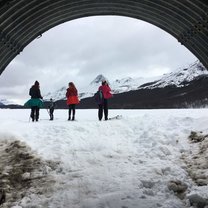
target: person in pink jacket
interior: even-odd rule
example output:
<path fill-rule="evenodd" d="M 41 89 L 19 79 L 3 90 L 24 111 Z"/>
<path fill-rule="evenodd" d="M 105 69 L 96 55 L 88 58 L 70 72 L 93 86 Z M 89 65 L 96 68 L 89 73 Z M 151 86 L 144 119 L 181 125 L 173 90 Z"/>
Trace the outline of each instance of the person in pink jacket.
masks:
<path fill-rule="evenodd" d="M 102 85 L 100 86 L 98 90 L 102 92 L 103 98 L 103 102 L 100 104 L 98 104 L 98 117 L 101 122 L 103 115 L 103 111 L 104 113 L 105 120 L 108 120 L 108 98 L 109 100 L 112 96 L 111 91 L 111 89 L 108 84 L 107 81 L 103 80 L 105 81 L 102 81 Z"/>

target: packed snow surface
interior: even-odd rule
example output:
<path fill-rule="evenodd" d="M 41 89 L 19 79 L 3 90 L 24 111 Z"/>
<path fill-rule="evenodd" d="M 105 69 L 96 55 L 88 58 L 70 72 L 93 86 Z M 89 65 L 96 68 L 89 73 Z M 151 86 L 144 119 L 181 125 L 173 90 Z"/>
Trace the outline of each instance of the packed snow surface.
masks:
<path fill-rule="evenodd" d="M 11 207 L 18 208 L 40 207 L 61 208 L 150 208 L 158 207 L 167 208 L 176 208 L 191 207 L 186 199 L 181 199 L 174 194 L 175 193 L 167 188 L 170 181 L 181 181 L 187 185 L 187 190 L 188 194 L 195 193 L 200 193 L 207 197 L 208 190 L 206 185 L 201 189 L 195 185 L 185 169 L 185 165 L 181 158 L 181 154 L 191 152 L 193 148 L 187 139 L 191 131 L 199 131 L 208 132 L 208 109 L 154 110 L 109 110 L 109 117 L 122 114 L 122 118 L 118 120 L 98 121 L 97 114 L 97 110 L 76 110 L 76 121 L 67 121 L 68 114 L 67 110 L 55 110 L 54 114 L 55 120 L 49 122 L 49 115 L 45 109 L 40 110 L 40 121 L 32 123 L 29 119 L 30 110 L 18 110 L 0 109 L 0 141 L 19 140 L 25 143 L 31 148 L 35 155 L 43 160 L 50 160 L 59 164 L 55 169 L 46 168 L 45 174 L 50 176 L 55 181 L 52 187 L 48 188 L 45 192 L 38 191 L 38 186 L 30 187 L 24 197 L 16 200 Z M 23 177 L 29 177 L 26 172 Z"/>

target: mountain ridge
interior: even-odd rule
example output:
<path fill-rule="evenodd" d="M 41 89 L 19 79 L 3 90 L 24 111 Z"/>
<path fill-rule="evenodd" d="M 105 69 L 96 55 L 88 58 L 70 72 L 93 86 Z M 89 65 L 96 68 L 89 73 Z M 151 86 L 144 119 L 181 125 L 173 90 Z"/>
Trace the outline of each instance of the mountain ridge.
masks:
<path fill-rule="evenodd" d="M 145 83 L 141 85 L 137 86 L 135 90 L 125 91 L 119 91 L 119 93 L 114 93 L 113 98 L 109 100 L 109 107 L 115 109 L 143 109 L 166 108 L 195 108 L 206 107 L 208 102 L 208 95 L 207 91 L 208 87 L 208 70 L 198 61 L 187 67 L 168 74 L 163 75 L 160 79 Z M 80 103 L 76 108 L 98 108 L 93 97 L 87 97 L 82 99 Z M 61 108 L 67 108 L 65 101 L 64 102 L 59 100 L 58 102 Z M 133 81 L 129 79 L 122 82 L 122 86 L 126 82 Z M 112 90 L 115 91 L 115 88 L 113 88 L 111 83 Z M 121 83 L 118 79 L 117 82 Z"/>
<path fill-rule="evenodd" d="M 180 69 L 179 69 L 175 72 L 173 72 L 156 77 L 144 78 L 143 77 L 135 78 L 128 77 L 120 79 L 116 79 L 116 80 L 110 83 L 106 77 L 104 75 L 100 74 L 92 81 L 91 80 L 90 84 L 80 89 L 78 89 L 79 93 L 79 99 L 81 100 L 85 98 L 92 97 L 97 90 L 103 80 L 106 80 L 109 84 L 112 90 L 113 94 L 117 94 L 125 92 L 133 91 L 134 90 L 144 89 L 165 88 L 163 87 L 170 86 L 183 87 L 186 85 L 191 81 L 197 77 L 203 75 L 208 75 L 208 72 L 202 64 L 198 61 L 196 61 L 187 67 Z M 67 87 L 61 87 L 60 89 L 52 93 L 51 92 L 45 95 L 44 98 L 46 101 L 52 98 L 56 101 L 57 100 L 66 100 L 65 95 Z"/>
<path fill-rule="evenodd" d="M 169 73 L 159 77 L 145 78 L 134 78 L 128 77 L 121 79 L 117 79 L 113 82 L 109 83 L 111 88 L 114 95 L 110 101 L 110 107 L 115 108 L 178 108 L 187 106 L 198 107 L 205 106 L 207 102 L 208 93 L 206 93 L 208 86 L 208 71 L 198 60 L 188 66 L 177 70 L 177 71 Z M 78 89 L 79 93 L 79 97 L 81 101 L 77 108 L 97 108 L 96 104 L 93 98 L 94 93 L 95 93 L 103 80 L 107 80 L 109 82 L 107 78 L 100 73 L 94 80 L 89 83 L 89 85 L 81 89 Z M 60 89 L 54 92 L 51 92 L 44 96 L 46 106 L 49 99 L 52 98 L 57 102 L 57 108 L 67 108 L 65 95 L 66 91 L 66 87 L 61 87 Z"/>

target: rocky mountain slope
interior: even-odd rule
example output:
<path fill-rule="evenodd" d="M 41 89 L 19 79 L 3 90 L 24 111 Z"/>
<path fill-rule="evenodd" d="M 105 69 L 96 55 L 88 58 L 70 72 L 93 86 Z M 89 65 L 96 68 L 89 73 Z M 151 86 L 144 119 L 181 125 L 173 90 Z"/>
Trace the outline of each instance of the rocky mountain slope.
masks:
<path fill-rule="evenodd" d="M 130 78 L 131 84 L 126 88 L 133 90 L 126 91 L 122 90 L 125 88 L 114 88 L 114 85 L 111 85 L 111 87 L 115 93 L 113 97 L 109 102 L 110 108 L 129 108 L 135 109 L 140 108 L 144 109 L 157 108 L 183 108 L 202 107 L 207 106 L 208 100 L 207 101 L 208 93 L 207 91 L 208 87 L 208 72 L 201 63 L 195 61 L 195 63 L 186 68 L 178 70 L 178 71 L 163 75 L 160 79 L 150 82 L 139 85 L 139 84 L 132 85 L 132 81 Z M 97 106 L 95 102 L 93 97 L 87 97 L 89 98 L 82 99 L 77 108 L 96 108 Z M 65 101 L 57 101 L 58 105 L 62 108 L 67 108 Z M 124 83 L 128 83 L 127 79 L 123 82 L 119 81 L 119 83 L 123 83 L 119 86 L 125 86 Z M 138 80 L 134 82 L 138 83 Z M 120 89 L 117 91 L 114 89 Z"/>
<path fill-rule="evenodd" d="M 102 81 L 103 80 L 107 80 L 112 90 L 113 94 L 118 94 L 123 92 L 127 92 L 133 90 L 137 90 L 139 86 L 145 83 L 150 82 L 154 80 L 159 77 L 143 78 L 138 78 L 134 79 L 129 77 L 118 80 L 120 79 L 118 79 L 112 82 L 109 82 L 107 78 L 103 75 L 100 74 L 92 81 L 86 86 L 80 89 L 78 89 L 79 93 L 79 98 L 82 99 L 90 97 L 92 97 L 99 87 Z M 44 95 L 44 100 L 48 100 L 51 98 L 53 98 L 55 100 L 65 100 L 66 88 L 67 87 L 61 87 L 60 89 L 54 92 L 49 92 L 48 94 Z"/>
<path fill-rule="evenodd" d="M 110 86 L 114 95 L 112 99 L 109 102 L 109 106 L 112 108 L 175 108 L 202 107 L 207 106 L 208 100 L 207 101 L 208 93 L 207 91 L 208 87 L 208 71 L 198 60 L 196 62 L 185 68 L 183 68 L 160 77 L 144 78 L 138 78 L 134 79 L 129 77 L 114 81 L 109 83 Z M 103 80 L 108 80 L 104 75 L 99 75 L 85 87 L 81 89 L 78 89 L 81 102 L 77 107 L 80 108 L 97 108 L 93 95 L 97 90 Z M 57 108 L 67 108 L 65 99 L 66 87 L 62 87 L 58 90 L 43 96 L 47 106 L 47 102 L 51 97 L 57 102 Z M 8 105 L 5 100 L 0 100 L 0 107 L 16 107 L 13 105 Z"/>

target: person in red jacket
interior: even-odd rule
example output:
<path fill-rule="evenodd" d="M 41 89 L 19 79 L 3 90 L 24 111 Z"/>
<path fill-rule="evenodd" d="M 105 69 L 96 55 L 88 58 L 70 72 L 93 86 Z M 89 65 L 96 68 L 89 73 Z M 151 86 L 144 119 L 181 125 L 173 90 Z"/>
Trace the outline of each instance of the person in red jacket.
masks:
<path fill-rule="evenodd" d="M 72 113 L 72 120 L 75 120 L 75 112 L 76 104 L 78 104 L 79 103 L 78 94 L 77 90 L 73 82 L 69 82 L 69 86 L 66 93 L 67 100 L 67 104 L 69 108 L 69 115 L 68 120 L 71 120 L 71 111 Z"/>
<path fill-rule="evenodd" d="M 103 102 L 100 104 L 98 104 L 99 109 L 98 110 L 98 117 L 101 122 L 103 116 L 103 112 L 104 110 L 104 114 L 105 120 L 108 120 L 108 99 L 112 97 L 111 90 L 111 89 L 108 84 L 107 81 L 103 80 L 105 81 L 102 81 L 102 85 L 100 86 L 98 90 L 102 92 L 103 98 Z"/>

